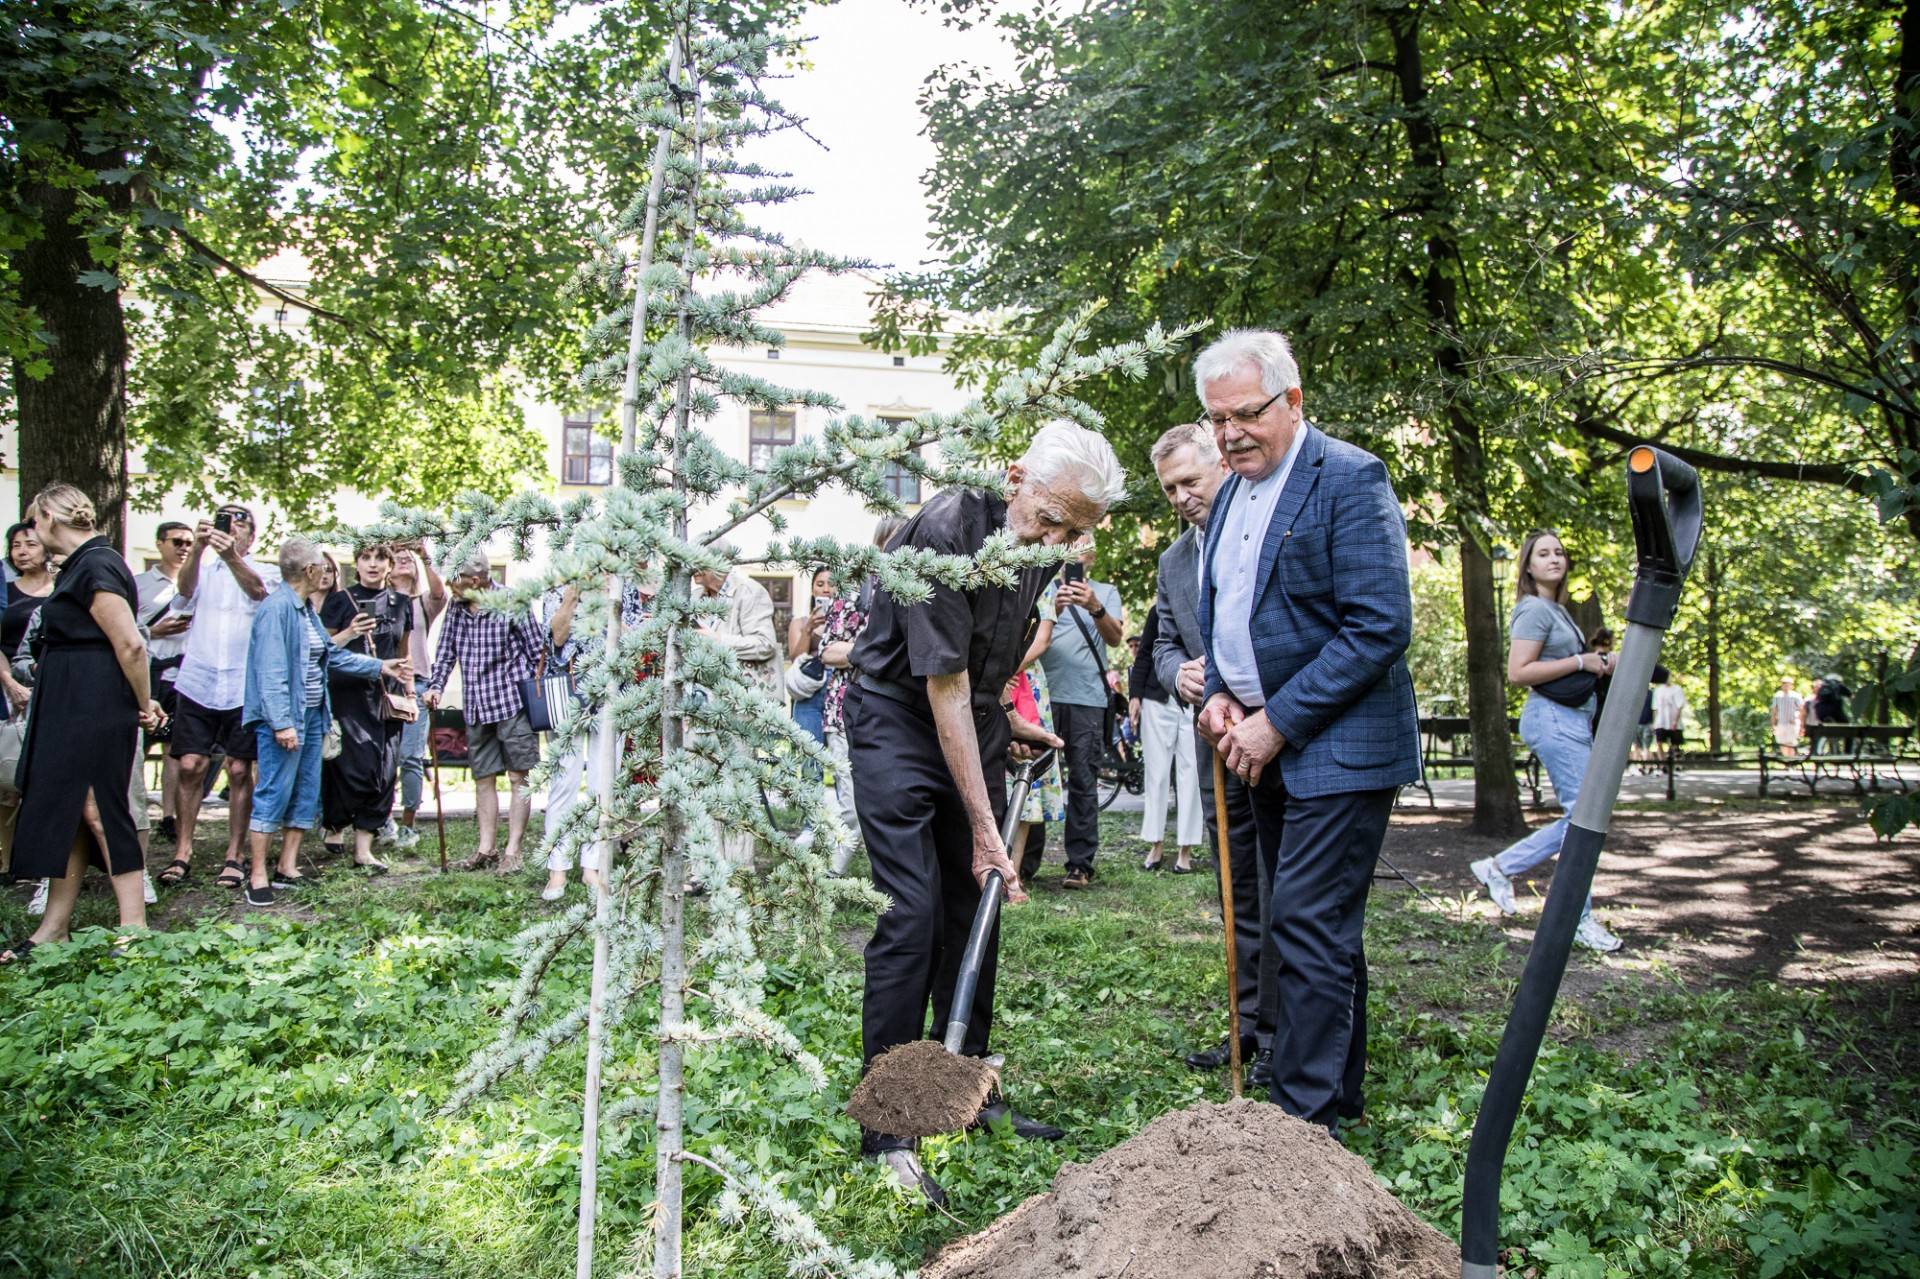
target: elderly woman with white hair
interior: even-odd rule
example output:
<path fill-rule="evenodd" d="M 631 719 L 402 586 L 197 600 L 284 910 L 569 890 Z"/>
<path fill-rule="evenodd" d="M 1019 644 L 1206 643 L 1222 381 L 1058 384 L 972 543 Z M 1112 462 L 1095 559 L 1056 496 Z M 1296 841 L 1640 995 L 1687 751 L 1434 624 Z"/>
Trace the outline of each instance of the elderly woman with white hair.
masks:
<path fill-rule="evenodd" d="M 862 1051 L 867 1064 L 890 1048 L 926 1036 L 930 1004 L 936 1040 L 945 1032 L 961 955 L 988 873 L 998 870 L 1014 903 L 1027 897 L 1000 837 L 1009 747 L 1061 747 L 1060 739 L 1002 707 L 1001 692 L 1020 667 L 1038 624 L 1036 601 L 1059 567 L 1053 563 L 1021 571 L 1012 581 L 963 591 L 935 583 L 925 603 L 902 604 L 881 587 L 850 659 L 856 675 L 843 704 L 856 806 L 876 888 L 891 900 L 866 948 Z M 926 503 L 889 545 L 971 557 L 1002 531 L 1023 545 L 1069 546 L 1086 536 L 1124 492 L 1124 475 L 1105 438 L 1068 422 L 1055 422 L 1040 429 L 1023 458 L 1006 470 L 1008 497 L 976 489 L 949 489 Z M 909 1142 L 863 1129 L 862 1154 L 885 1163 L 897 1181 L 939 1203 L 945 1194 L 920 1166 Z M 998 931 L 989 938 L 962 1052 L 988 1055 Z M 1015 1114 L 995 1091 L 980 1114 L 983 1123 L 1005 1118 L 1022 1138 L 1059 1139 L 1062 1130 Z"/>
<path fill-rule="evenodd" d="M 249 826 L 251 869 L 244 895 L 248 906 L 273 906 L 276 890 L 297 887 L 305 878 L 297 868 L 303 836 L 320 818 L 322 749 L 331 722 L 330 673 L 368 680 L 409 677 L 404 659 L 384 661 L 335 646 L 310 602 L 329 565 L 319 548 L 305 538 L 290 538 L 281 547 L 278 558 L 282 584 L 259 607 L 252 620 L 242 722 L 256 733 L 258 774 Z M 268 876 L 268 841 L 278 834 L 281 844 L 276 878 Z"/>

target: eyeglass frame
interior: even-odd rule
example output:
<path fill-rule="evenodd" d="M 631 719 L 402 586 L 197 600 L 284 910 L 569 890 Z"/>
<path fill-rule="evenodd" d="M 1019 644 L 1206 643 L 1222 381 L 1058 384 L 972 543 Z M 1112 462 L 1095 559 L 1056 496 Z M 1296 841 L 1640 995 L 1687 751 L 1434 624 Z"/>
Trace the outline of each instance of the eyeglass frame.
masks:
<path fill-rule="evenodd" d="M 1284 389 L 1273 396 L 1250 415 L 1245 415 L 1242 410 L 1231 410 L 1223 416 L 1226 420 L 1216 422 L 1211 414 L 1205 411 L 1195 419 L 1194 425 L 1213 430 L 1223 429 L 1229 419 L 1244 427 L 1249 426 L 1258 421 L 1271 406 L 1287 394 L 1288 390 Z"/>

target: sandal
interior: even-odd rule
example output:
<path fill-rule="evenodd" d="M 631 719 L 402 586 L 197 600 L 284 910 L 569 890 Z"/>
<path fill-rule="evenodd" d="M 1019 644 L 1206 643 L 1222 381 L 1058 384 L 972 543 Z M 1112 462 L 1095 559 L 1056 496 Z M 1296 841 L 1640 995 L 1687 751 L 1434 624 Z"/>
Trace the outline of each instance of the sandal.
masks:
<path fill-rule="evenodd" d="M 372 859 L 366 862 L 357 862 L 353 863 L 354 870 L 362 871 L 371 876 L 385 875 L 390 872 L 390 867 L 385 863 L 377 859 Z"/>
<path fill-rule="evenodd" d="M 155 877 L 156 884 L 165 887 L 177 886 L 187 880 L 191 872 L 190 863 L 184 859 L 176 858 Z"/>
<path fill-rule="evenodd" d="M 217 886 L 233 889 L 244 889 L 248 880 L 246 869 L 238 860 L 227 860 L 215 880 Z"/>
<path fill-rule="evenodd" d="M 11 943 L 0 957 L 0 966 L 9 966 L 23 962 L 38 943 L 30 938 Z"/>

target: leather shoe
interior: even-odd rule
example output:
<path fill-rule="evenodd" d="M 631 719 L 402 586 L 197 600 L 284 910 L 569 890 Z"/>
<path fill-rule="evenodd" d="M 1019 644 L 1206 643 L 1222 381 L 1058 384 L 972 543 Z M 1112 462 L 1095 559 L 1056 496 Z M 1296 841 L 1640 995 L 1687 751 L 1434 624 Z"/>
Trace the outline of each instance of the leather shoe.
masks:
<path fill-rule="evenodd" d="M 1224 1038 L 1214 1048 L 1189 1053 L 1184 1060 L 1189 1069 L 1207 1071 L 1220 1069 L 1229 1063 L 1230 1057 L 1228 1041 Z M 1241 1036 L 1241 1058 L 1243 1063 L 1253 1060 L 1258 1046 L 1253 1036 Z"/>
<path fill-rule="evenodd" d="M 1013 1110 L 1005 1099 L 997 1094 L 990 1098 L 970 1125 L 969 1130 L 989 1128 L 1003 1120 L 1010 1124 L 1015 1137 L 1028 1140 L 1055 1141 L 1063 1139 L 1066 1134 L 1063 1129 L 1025 1116 Z"/>
<path fill-rule="evenodd" d="M 1264 1091 L 1269 1089 L 1272 1081 L 1272 1048 L 1266 1048 L 1258 1051 L 1248 1076 L 1248 1087 Z"/>

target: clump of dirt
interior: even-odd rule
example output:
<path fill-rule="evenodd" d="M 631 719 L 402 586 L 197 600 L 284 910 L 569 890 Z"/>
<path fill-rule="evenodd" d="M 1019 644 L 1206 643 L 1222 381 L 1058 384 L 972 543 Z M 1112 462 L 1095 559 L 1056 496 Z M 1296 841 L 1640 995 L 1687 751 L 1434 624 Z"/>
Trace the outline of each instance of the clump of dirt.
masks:
<path fill-rule="evenodd" d="M 982 1059 L 952 1054 L 937 1040 L 919 1040 L 893 1047 L 875 1059 L 848 1101 L 847 1113 L 869 1130 L 900 1138 L 917 1138 L 959 1131 L 973 1121 L 999 1079 L 995 1070 Z"/>
<path fill-rule="evenodd" d="M 1223 1104 L 1204 1103 L 1160 1116 L 1134 1137 L 1085 1164 L 1063 1166 L 1050 1192 L 1030 1199 L 983 1231 L 951 1245 L 920 1273 L 924 1279 L 1129 1279 L 1206 1276 L 1210 1279 L 1456 1279 L 1461 1264 L 1457 1247 L 1395 1200 L 1360 1158 L 1344 1149 L 1322 1129 L 1287 1115 L 1273 1105 L 1246 1100 Z"/>

